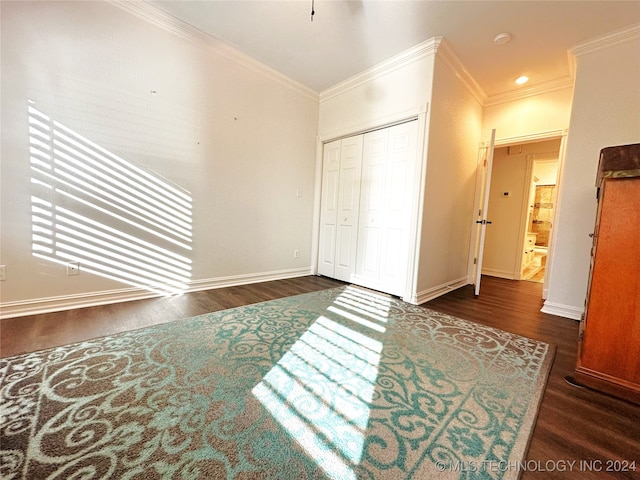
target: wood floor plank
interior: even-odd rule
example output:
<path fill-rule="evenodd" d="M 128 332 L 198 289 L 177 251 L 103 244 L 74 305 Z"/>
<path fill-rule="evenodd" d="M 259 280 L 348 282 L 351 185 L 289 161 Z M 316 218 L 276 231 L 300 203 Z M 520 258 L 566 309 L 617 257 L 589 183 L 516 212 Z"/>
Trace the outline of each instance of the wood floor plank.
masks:
<path fill-rule="evenodd" d="M 425 307 L 556 345 L 556 354 L 527 455 L 527 461 L 521 467 L 523 479 L 640 479 L 640 407 L 591 390 L 578 388 L 567 383 L 564 378 L 573 373 L 577 352 L 578 323 L 572 320 L 541 313 L 542 283 L 515 281 L 485 277 L 479 298 L 474 298 L 472 286 L 466 286 L 426 303 Z M 323 277 L 305 277 L 195 292 L 173 297 L 159 298 L 2 320 L 0 324 L 0 356 L 5 357 L 176 320 L 223 309 L 339 286 L 344 283 Z M 614 461 L 635 461 L 636 471 L 618 471 L 621 464 Z"/>

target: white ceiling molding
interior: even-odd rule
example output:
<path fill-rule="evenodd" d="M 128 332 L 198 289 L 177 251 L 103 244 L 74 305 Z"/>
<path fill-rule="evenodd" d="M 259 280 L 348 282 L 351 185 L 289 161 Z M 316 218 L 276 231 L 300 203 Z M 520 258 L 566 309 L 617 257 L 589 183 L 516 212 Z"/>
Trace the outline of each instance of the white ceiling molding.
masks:
<path fill-rule="evenodd" d="M 438 57 L 442 59 L 447 66 L 452 70 L 478 102 L 483 106 L 487 100 L 487 95 L 459 59 L 444 38 L 441 38 L 437 51 Z"/>
<path fill-rule="evenodd" d="M 320 93 L 320 102 L 325 101 L 338 95 L 348 91 L 368 82 L 377 77 L 382 76 L 412 63 L 436 52 L 440 44 L 441 37 L 434 37 L 384 61 L 325 90 Z"/>
<path fill-rule="evenodd" d="M 574 82 L 574 76 L 566 76 L 566 77 L 533 85 L 516 90 L 491 96 L 487 98 L 483 105 L 485 107 L 513 101 L 535 96 L 567 88 L 573 88 Z"/>
<path fill-rule="evenodd" d="M 573 80 L 575 82 L 576 73 L 577 69 L 577 59 L 575 53 L 571 50 L 567 50 L 568 65 L 569 71 L 569 75 Z"/>
<path fill-rule="evenodd" d="M 165 13 L 161 10 L 146 2 L 121 0 L 106 0 L 111 4 L 155 26 L 189 41 L 202 44 L 216 53 L 276 82 L 305 96 L 314 101 L 318 101 L 318 93 L 312 89 L 284 75 L 217 39 L 188 24 Z"/>
<path fill-rule="evenodd" d="M 640 38 L 640 24 L 637 24 L 630 27 L 613 32 L 608 34 L 585 42 L 573 47 L 570 51 L 576 56 L 580 56 L 584 54 L 607 48 L 628 41 Z"/>
<path fill-rule="evenodd" d="M 517 100 L 563 89 L 573 87 L 574 75 L 551 81 L 488 97 L 456 55 L 443 37 L 434 37 L 381 63 L 327 89 L 320 93 L 320 102 L 324 101 L 370 81 L 374 78 L 388 73 L 409 64 L 435 52 L 440 59 L 452 70 L 478 102 L 484 107 Z"/>

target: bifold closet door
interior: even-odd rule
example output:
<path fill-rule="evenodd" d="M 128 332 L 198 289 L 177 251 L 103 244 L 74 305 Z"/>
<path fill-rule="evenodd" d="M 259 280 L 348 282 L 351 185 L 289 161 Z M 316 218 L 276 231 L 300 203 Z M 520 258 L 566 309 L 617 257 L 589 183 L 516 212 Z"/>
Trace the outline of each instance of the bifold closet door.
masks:
<path fill-rule="evenodd" d="M 355 282 L 365 286 L 396 295 L 403 295 L 406 288 L 412 214 L 415 200 L 414 196 L 417 159 L 417 120 L 368 133 L 364 137 L 359 230 Z"/>
<path fill-rule="evenodd" d="M 324 145 L 319 250 L 318 273 L 351 283 L 355 267 L 357 243 L 362 157 L 363 135 L 358 135 L 329 143 Z"/>

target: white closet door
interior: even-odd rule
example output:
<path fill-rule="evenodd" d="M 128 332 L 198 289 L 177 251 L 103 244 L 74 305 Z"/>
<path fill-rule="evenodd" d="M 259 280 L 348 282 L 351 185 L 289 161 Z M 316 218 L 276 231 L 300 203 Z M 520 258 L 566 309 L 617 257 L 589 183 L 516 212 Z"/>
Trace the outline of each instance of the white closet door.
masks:
<path fill-rule="evenodd" d="M 323 160 L 323 170 L 321 200 L 318 273 L 326 276 L 333 277 L 335 270 L 335 255 L 337 224 L 339 181 L 340 167 L 341 141 L 338 140 L 324 145 Z"/>
<path fill-rule="evenodd" d="M 355 271 L 356 262 L 359 208 L 363 142 L 363 135 L 342 139 L 341 150 L 339 182 L 336 244 L 335 269 L 334 278 L 345 281 L 350 282 Z"/>
<path fill-rule="evenodd" d="M 359 231 L 355 282 L 378 290 L 397 295 L 405 294 L 408 263 L 411 217 L 414 199 L 413 186 L 417 160 L 417 122 L 413 121 L 364 135 Z"/>
<path fill-rule="evenodd" d="M 350 282 L 355 269 L 357 242 L 363 136 L 360 135 L 329 143 L 324 145 L 321 216 L 319 250 L 318 273 L 345 281 Z"/>

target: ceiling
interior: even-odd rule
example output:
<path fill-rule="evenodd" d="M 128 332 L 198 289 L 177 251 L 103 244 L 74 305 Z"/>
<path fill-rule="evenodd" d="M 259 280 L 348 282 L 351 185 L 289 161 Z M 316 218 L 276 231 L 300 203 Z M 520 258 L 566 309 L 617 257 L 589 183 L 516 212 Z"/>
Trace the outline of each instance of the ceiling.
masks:
<path fill-rule="evenodd" d="M 390 0 L 315 0 L 315 14 L 311 22 L 312 0 L 231 0 L 186 1 L 148 0 L 150 4 L 237 49 L 247 55 L 318 92 L 322 91 L 389 58 L 433 37 L 443 37 L 487 97 L 518 93 L 514 90 L 570 82 L 572 74 L 568 50 L 588 40 L 640 23 L 640 1 L 589 0 L 555 1 L 490 1 L 482 0 L 466 1 L 450 0 L 428 1 Z M 513 36 L 509 43 L 499 46 L 494 43 L 494 36 L 507 31 Z M 523 74 L 531 78 L 526 88 L 514 84 L 515 78 Z"/>

